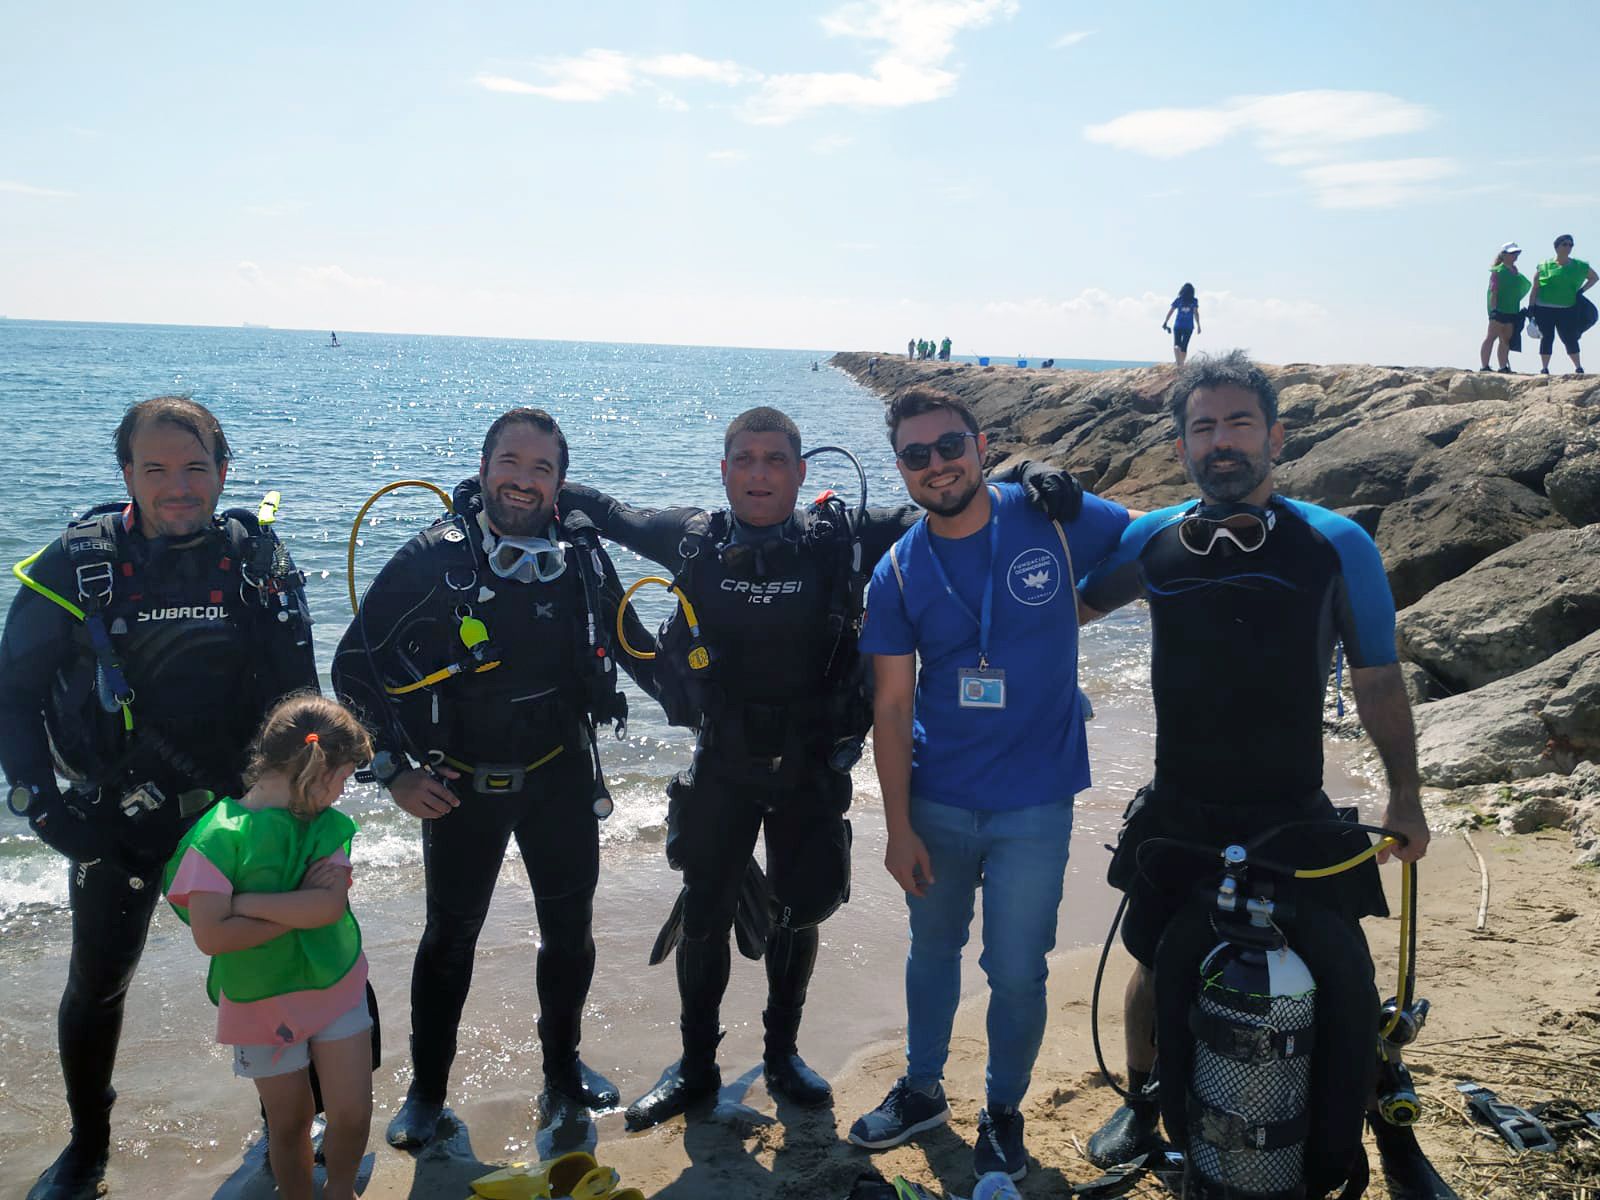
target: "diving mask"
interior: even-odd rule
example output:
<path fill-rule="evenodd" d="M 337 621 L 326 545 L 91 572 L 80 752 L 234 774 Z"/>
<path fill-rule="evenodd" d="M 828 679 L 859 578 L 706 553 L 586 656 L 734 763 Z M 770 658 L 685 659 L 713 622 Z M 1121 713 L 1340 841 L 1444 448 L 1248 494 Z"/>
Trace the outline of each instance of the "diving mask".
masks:
<path fill-rule="evenodd" d="M 570 544 L 545 537 L 496 536 L 492 531 L 485 530 L 483 545 L 490 569 L 498 578 L 526 583 L 535 581 L 547 583 L 559 578 L 567 568 L 566 552 Z"/>
<path fill-rule="evenodd" d="M 1275 514 L 1270 507 L 1263 508 L 1241 503 L 1202 506 L 1185 516 L 1178 528 L 1179 541 L 1190 553 L 1200 556 L 1209 555 L 1220 540 L 1229 542 L 1242 552 L 1250 553 L 1260 549 L 1275 524 Z"/>

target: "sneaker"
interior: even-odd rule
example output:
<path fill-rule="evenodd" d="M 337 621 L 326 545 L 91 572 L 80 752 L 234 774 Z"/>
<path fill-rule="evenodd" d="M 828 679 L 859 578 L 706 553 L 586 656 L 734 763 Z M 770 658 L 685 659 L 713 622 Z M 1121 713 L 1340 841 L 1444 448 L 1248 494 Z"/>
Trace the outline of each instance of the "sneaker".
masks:
<path fill-rule="evenodd" d="M 935 1083 L 932 1093 L 913 1088 L 904 1076 L 897 1081 L 884 1100 L 877 1108 L 857 1119 L 847 1136 L 851 1143 L 873 1150 L 884 1149 L 899 1145 L 919 1133 L 948 1122 L 951 1114 L 941 1085 Z"/>
<path fill-rule="evenodd" d="M 1489 365 L 1485 364 L 1485 365 L 1480 366 L 1479 371 L 1482 372 L 1489 372 L 1493 369 Z"/>
<path fill-rule="evenodd" d="M 1026 1176 L 1028 1168 L 1023 1138 L 1024 1120 L 1019 1110 L 1013 1107 L 996 1105 L 980 1111 L 974 1157 L 974 1173 L 980 1177 L 995 1173 L 1003 1174 L 1013 1181 L 1019 1181 Z"/>
<path fill-rule="evenodd" d="M 1550 372 L 1548 367 L 1542 367 L 1539 372 L 1540 375 L 1548 376 Z"/>
<path fill-rule="evenodd" d="M 1508 365 L 1498 368 L 1498 373 L 1505 374 L 1515 374 L 1512 368 Z"/>

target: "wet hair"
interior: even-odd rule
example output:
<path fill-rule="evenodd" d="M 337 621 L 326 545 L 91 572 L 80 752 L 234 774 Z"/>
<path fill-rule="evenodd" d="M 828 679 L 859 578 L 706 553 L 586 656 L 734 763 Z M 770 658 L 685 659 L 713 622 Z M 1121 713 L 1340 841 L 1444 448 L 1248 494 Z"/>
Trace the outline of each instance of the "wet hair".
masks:
<path fill-rule="evenodd" d="M 370 761 L 374 744 L 360 721 L 340 703 L 312 692 L 300 692 L 281 699 L 267 714 L 252 744 L 245 779 L 250 786 L 268 773 L 282 773 L 289 781 L 291 811 L 304 818 L 314 816 L 308 790 L 329 772 Z"/>
<path fill-rule="evenodd" d="M 980 432 L 976 417 L 965 402 L 953 394 L 930 386 L 918 384 L 905 389 L 891 400 L 885 415 L 891 447 L 898 450 L 896 440 L 899 426 L 904 420 L 930 412 L 948 411 L 957 413 L 971 432 L 976 434 Z"/>
<path fill-rule="evenodd" d="M 570 461 L 567 441 L 557 421 L 545 410 L 528 407 L 519 407 L 508 411 L 494 421 L 486 433 L 481 454 L 485 462 L 490 458 L 500 434 L 507 426 L 516 423 L 528 424 L 541 432 L 555 436 L 559 449 L 559 465 L 561 478 L 566 478 Z"/>
<path fill-rule="evenodd" d="M 1267 374 L 1241 350 L 1236 349 L 1219 356 L 1203 354 L 1189 360 L 1181 370 L 1169 394 L 1168 405 L 1180 437 L 1185 434 L 1188 400 L 1196 390 L 1235 386 L 1254 393 L 1259 399 L 1266 423 L 1269 427 L 1277 421 L 1278 401 L 1276 389 Z"/>
<path fill-rule="evenodd" d="M 748 410 L 736 416 L 726 429 L 724 439 L 724 456 L 729 455 L 735 437 L 742 433 L 781 433 L 788 438 L 797 461 L 803 452 L 800 432 L 794 421 L 784 413 L 775 408 L 763 406 Z"/>
<path fill-rule="evenodd" d="M 1181 286 L 1178 298 L 1182 300 L 1192 300 L 1196 297 L 1193 283 L 1186 282 Z"/>
<path fill-rule="evenodd" d="M 1553 247 L 1559 246 L 1561 242 L 1575 243 L 1575 239 L 1571 233 L 1558 235 L 1553 242 Z"/>
<path fill-rule="evenodd" d="M 132 438 L 143 425 L 158 423 L 170 425 L 188 432 L 203 446 L 209 446 L 219 471 L 231 458 L 231 450 L 218 419 L 203 405 L 187 396 L 169 395 L 141 401 L 130 406 L 119 423 L 114 436 L 115 450 L 119 467 L 129 467 L 133 461 Z"/>

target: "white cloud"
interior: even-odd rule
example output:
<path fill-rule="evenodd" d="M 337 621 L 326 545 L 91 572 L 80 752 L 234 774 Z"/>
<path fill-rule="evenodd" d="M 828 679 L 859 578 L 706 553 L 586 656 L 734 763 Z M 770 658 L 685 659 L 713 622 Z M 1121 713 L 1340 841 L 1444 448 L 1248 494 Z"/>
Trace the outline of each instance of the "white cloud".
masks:
<path fill-rule="evenodd" d="M 1413 158 L 1413 159 L 1343 162 L 1314 167 L 1304 170 L 1300 175 L 1312 188 L 1319 206 L 1326 208 L 1380 208 L 1391 207 L 1421 197 L 1432 190 L 1430 186 L 1457 173 L 1457 164 L 1449 158 Z"/>
<path fill-rule="evenodd" d="M 727 60 L 713 61 L 693 54 L 677 53 L 635 60 L 635 65 L 641 74 L 656 77 L 687 80 L 700 80 L 727 85 L 736 85 L 760 80 L 760 74 Z"/>
<path fill-rule="evenodd" d="M 239 262 L 236 267 L 236 271 L 241 278 L 253 285 L 261 285 L 264 281 L 263 273 L 259 265 L 253 261 L 245 260 Z"/>
<path fill-rule="evenodd" d="M 881 46 L 868 75 L 854 72 L 811 72 L 769 75 L 742 111 L 746 119 L 757 124 L 783 124 L 813 111 L 831 107 L 866 108 L 895 108 L 937 100 L 952 91 L 959 76 L 945 65 L 954 52 L 956 35 L 1017 12 L 1017 0 L 861 0 L 833 10 L 820 20 L 828 34 Z"/>
<path fill-rule="evenodd" d="M 1066 33 L 1057 38 L 1050 46 L 1054 49 L 1064 49 L 1079 45 L 1096 31 L 1090 30 L 1080 30 Z"/>
<path fill-rule="evenodd" d="M 74 198 L 77 194 L 71 191 L 36 186 L 15 181 L 0 180 L 0 193 L 8 193 L 43 198 Z"/>
<path fill-rule="evenodd" d="M 1073 297 L 1056 300 L 1039 297 L 1011 300 L 992 300 L 982 305 L 985 313 L 1008 318 L 1082 321 L 1086 319 L 1113 325 L 1154 320 L 1157 324 L 1171 303 L 1172 294 L 1147 291 L 1137 295 L 1115 295 L 1099 288 L 1086 288 Z M 1243 297 L 1228 291 L 1202 291 L 1198 292 L 1203 318 L 1245 328 L 1262 323 L 1296 326 L 1312 326 L 1328 317 L 1328 310 L 1314 301 Z"/>
<path fill-rule="evenodd" d="M 749 157 L 744 151 L 736 149 L 722 149 L 708 152 L 707 158 L 714 161 L 723 161 L 732 162 L 745 160 Z"/>
<path fill-rule="evenodd" d="M 1139 110 L 1084 129 L 1087 140 L 1153 157 L 1171 158 L 1216 145 L 1234 135 L 1254 136 L 1255 143 L 1275 161 L 1297 166 L 1321 157 L 1338 147 L 1376 137 L 1419 131 L 1435 120 L 1431 109 L 1385 93 L 1329 90 L 1311 90 L 1272 95 L 1235 97 L 1211 107 Z"/>
<path fill-rule="evenodd" d="M 307 287 L 320 288 L 334 288 L 355 290 L 379 288 L 385 286 L 385 280 L 373 277 L 365 277 L 352 275 L 341 267 L 332 264 L 326 265 L 301 267 L 298 272 L 299 281 Z"/>
<path fill-rule="evenodd" d="M 596 102 L 633 92 L 638 85 L 660 79 L 712 83 L 731 86 L 757 82 L 762 76 L 733 62 L 713 60 L 686 53 L 638 57 L 613 50 L 596 48 L 575 56 L 548 60 L 538 65 L 549 81 L 536 84 L 507 76 L 482 73 L 473 81 L 487 90 L 509 94 L 531 95 L 563 102 Z M 663 89 L 658 98 L 665 108 L 688 108 L 687 104 Z"/>
<path fill-rule="evenodd" d="M 814 153 L 822 155 L 832 154 L 853 144 L 855 139 L 848 135 L 836 135 L 825 135 L 813 142 L 811 148 Z"/>

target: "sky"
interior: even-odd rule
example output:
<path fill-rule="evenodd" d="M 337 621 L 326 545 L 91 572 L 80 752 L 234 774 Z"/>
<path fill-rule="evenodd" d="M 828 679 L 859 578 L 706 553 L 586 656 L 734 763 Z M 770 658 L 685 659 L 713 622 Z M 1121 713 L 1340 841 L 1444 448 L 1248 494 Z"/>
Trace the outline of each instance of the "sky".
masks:
<path fill-rule="evenodd" d="M 0 0 L 0 315 L 18 318 L 279 327 L 771 347 L 902 350 L 910 337 L 953 338 L 956 353 L 1157 360 L 1171 353 L 1159 323 L 1180 283 L 1194 282 L 1202 302 L 1194 350 L 1244 347 L 1265 360 L 1475 366 L 1489 262 L 1503 241 L 1518 240 L 1530 269 L 1566 231 L 1600 263 L 1600 136 L 1592 70 L 1600 51 L 1600 3 L 1547 0 L 1528 8 L 1453 0 L 1084 4 L 1062 0 L 827 0 L 820 3 L 679 2 L 112 5 Z"/>

